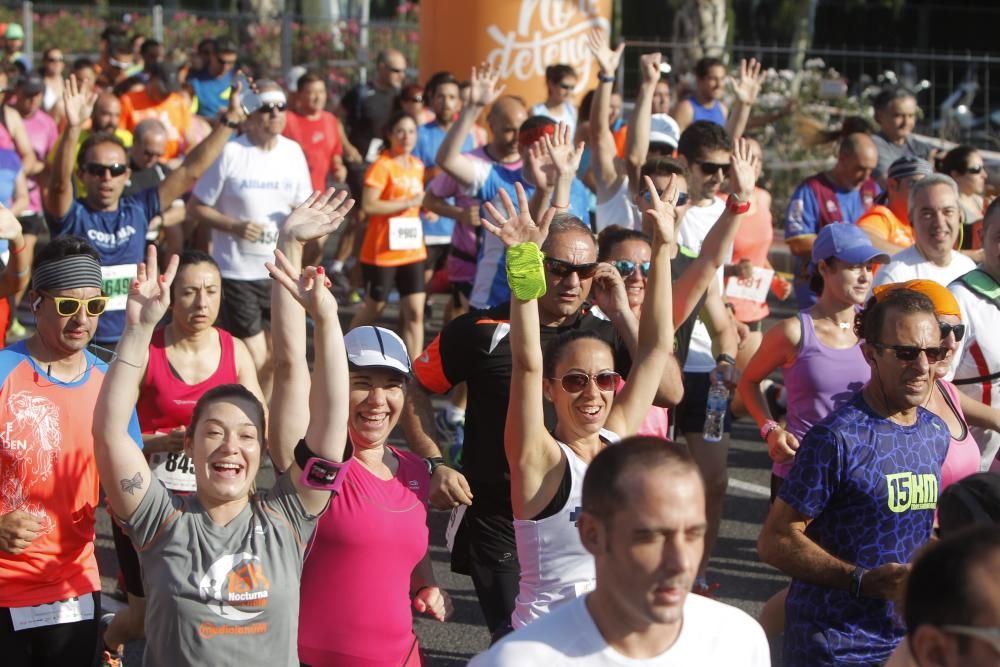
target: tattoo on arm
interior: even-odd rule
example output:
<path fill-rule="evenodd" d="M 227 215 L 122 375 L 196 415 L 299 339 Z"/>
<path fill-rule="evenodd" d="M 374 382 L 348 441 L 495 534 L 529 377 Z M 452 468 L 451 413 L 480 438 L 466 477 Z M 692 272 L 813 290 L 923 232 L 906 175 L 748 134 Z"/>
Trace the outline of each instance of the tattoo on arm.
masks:
<path fill-rule="evenodd" d="M 134 495 L 134 490 L 143 488 L 143 478 L 141 473 L 137 472 L 132 479 L 120 479 L 120 483 L 122 491 Z"/>

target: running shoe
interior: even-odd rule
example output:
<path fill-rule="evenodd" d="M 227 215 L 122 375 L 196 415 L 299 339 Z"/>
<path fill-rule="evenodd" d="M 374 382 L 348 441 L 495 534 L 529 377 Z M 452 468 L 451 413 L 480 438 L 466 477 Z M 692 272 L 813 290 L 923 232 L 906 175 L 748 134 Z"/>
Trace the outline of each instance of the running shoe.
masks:
<path fill-rule="evenodd" d="M 100 663 L 100 667 L 124 667 L 124 646 L 122 652 L 114 651 L 110 650 L 104 642 L 104 638 L 107 628 L 115 617 L 115 613 L 106 613 L 101 616 L 99 623 L 99 635 L 101 643 L 104 648 L 102 658 Z"/>

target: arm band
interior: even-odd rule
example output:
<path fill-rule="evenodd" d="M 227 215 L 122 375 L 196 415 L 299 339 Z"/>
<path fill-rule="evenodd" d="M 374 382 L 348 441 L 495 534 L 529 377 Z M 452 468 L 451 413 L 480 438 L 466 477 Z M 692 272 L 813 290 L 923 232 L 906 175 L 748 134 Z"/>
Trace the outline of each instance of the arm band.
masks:
<path fill-rule="evenodd" d="M 543 263 L 544 255 L 536 244 L 531 241 L 508 247 L 506 254 L 506 266 L 508 282 L 514 296 L 521 301 L 527 301 L 539 298 L 545 294 L 547 289 Z"/>

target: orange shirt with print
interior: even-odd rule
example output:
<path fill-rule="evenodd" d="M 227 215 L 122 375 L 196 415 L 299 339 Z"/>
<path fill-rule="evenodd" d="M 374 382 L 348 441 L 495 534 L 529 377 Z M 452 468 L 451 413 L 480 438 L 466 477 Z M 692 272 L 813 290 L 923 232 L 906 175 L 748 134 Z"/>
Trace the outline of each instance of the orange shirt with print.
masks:
<path fill-rule="evenodd" d="M 741 219 L 733 244 L 732 260 L 734 265 L 743 259 L 748 259 L 753 266 L 761 268 L 772 268 L 768 258 L 774 235 L 772 213 L 770 209 L 771 197 L 767 191 L 756 187 L 751 198 L 751 209 Z M 768 316 L 770 311 L 766 302 L 759 303 L 744 298 L 729 297 L 725 299 L 732 305 L 736 319 L 744 323 L 757 322 Z"/>
<path fill-rule="evenodd" d="M 856 224 L 864 230 L 892 244 L 906 248 L 911 247 L 915 243 L 913 228 L 897 216 L 888 207 L 881 205 L 876 205 L 858 219 Z"/>
<path fill-rule="evenodd" d="M 154 102 L 145 90 L 125 94 L 120 98 L 121 108 L 119 127 L 131 131 L 142 121 L 149 118 L 160 120 L 167 127 L 167 139 L 164 160 L 171 159 L 179 156 L 185 143 L 185 136 L 191 127 L 193 115 L 189 103 L 183 95 L 172 93 L 158 103 Z"/>
<path fill-rule="evenodd" d="M 392 157 L 384 152 L 369 168 L 365 176 L 364 187 L 378 189 L 381 193 L 379 199 L 383 201 L 399 201 L 417 196 L 424 188 L 424 164 L 411 155 Z M 414 218 L 418 229 L 420 228 L 419 207 L 413 207 L 390 215 L 369 215 L 367 228 L 359 259 L 365 264 L 390 267 L 415 263 L 426 259 L 426 248 L 422 240 L 418 249 L 390 250 L 389 235 L 391 218 Z"/>

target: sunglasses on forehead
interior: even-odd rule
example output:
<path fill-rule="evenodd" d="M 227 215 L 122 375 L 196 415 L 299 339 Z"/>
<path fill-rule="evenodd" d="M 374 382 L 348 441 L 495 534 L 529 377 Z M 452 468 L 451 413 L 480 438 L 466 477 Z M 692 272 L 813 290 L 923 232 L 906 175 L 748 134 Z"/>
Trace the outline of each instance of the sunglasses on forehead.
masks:
<path fill-rule="evenodd" d="M 944 322 L 939 322 L 940 334 L 941 338 L 943 339 L 947 338 L 949 334 L 954 334 L 956 342 L 961 341 L 964 336 L 966 328 L 964 324 L 955 324 L 955 325 Z"/>
<path fill-rule="evenodd" d="M 594 262 L 593 263 L 575 264 L 552 258 L 544 258 L 544 267 L 553 275 L 560 278 L 566 277 L 572 273 L 576 273 L 582 281 L 593 277 L 598 267 L 598 263 Z"/>
<path fill-rule="evenodd" d="M 89 162 L 84 165 L 83 169 L 85 173 L 97 177 L 103 177 L 107 171 L 113 177 L 117 177 L 122 175 L 127 171 L 128 167 L 126 164 L 114 163 L 107 165 L 95 162 Z"/>
<path fill-rule="evenodd" d="M 893 351 L 897 360 L 904 362 L 912 362 L 917 360 L 921 353 L 925 354 L 929 363 L 936 363 L 944 359 L 949 352 L 949 348 L 943 347 L 937 347 L 921 348 L 916 346 L 896 345 L 885 345 L 876 343 L 872 345 L 877 349 L 888 350 Z"/>
<path fill-rule="evenodd" d="M 580 372 L 571 372 L 566 374 L 560 378 L 549 378 L 553 380 L 559 380 L 563 389 L 568 393 L 574 394 L 583 392 L 592 380 L 601 392 L 607 392 L 614 391 L 617 387 L 621 376 L 617 372 L 611 371 L 602 371 L 592 375 Z"/>
<path fill-rule="evenodd" d="M 630 260 L 615 260 L 612 264 L 618 271 L 622 278 L 627 278 L 633 275 L 636 270 L 639 270 L 643 278 L 647 277 L 650 269 L 651 263 L 648 261 L 637 263 Z"/>
<path fill-rule="evenodd" d="M 41 293 L 41 297 L 52 299 L 55 305 L 57 313 L 62 317 L 71 317 L 77 314 L 82 307 L 86 307 L 86 311 L 89 316 L 99 316 L 105 311 L 109 297 L 105 296 L 100 296 L 87 299 L 80 299 L 68 297 L 56 297 Z"/>

